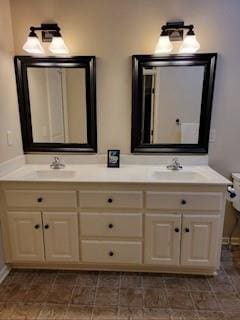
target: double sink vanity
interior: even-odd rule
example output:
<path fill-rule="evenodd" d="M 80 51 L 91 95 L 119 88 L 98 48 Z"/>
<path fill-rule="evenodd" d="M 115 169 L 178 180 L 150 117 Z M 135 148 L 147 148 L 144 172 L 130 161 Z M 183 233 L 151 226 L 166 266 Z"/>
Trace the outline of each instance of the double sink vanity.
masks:
<path fill-rule="evenodd" d="M 6 262 L 15 267 L 68 268 L 85 269 L 170 272 L 205 274 L 214 274 L 219 266 L 225 206 L 226 187 L 229 181 L 207 166 L 184 166 L 182 170 L 169 170 L 164 166 L 140 165 L 123 165 L 118 169 L 111 169 L 102 164 L 68 165 L 63 169 L 55 170 L 46 165 L 27 165 L 1 178 L 1 195 L 4 205 L 2 213 L 2 228 Z"/>
<path fill-rule="evenodd" d="M 57 158 L 52 166 L 40 164 L 27 164 L 15 171 L 0 178 L 1 192 L 1 223 L 6 263 L 14 267 L 59 268 L 191 273 L 200 274 L 215 274 L 219 266 L 225 207 L 225 196 L 229 181 L 206 165 L 181 165 L 176 160 L 169 165 L 154 165 L 148 161 L 148 157 L 165 155 L 204 156 L 208 151 L 213 93 L 217 53 L 162 55 L 132 55 L 132 107 L 131 152 L 136 155 L 128 155 L 131 164 L 124 164 L 117 168 L 107 168 L 106 164 L 68 164 L 64 169 Z M 74 154 L 85 153 L 85 163 L 97 152 L 96 61 L 96 56 L 44 57 L 15 56 L 15 66 L 24 154 L 30 157 L 37 153 L 46 154 L 70 154 L 74 160 Z M 142 158 L 140 166 L 136 160 L 140 153 Z M 114 143 L 114 136 L 103 145 Z M 111 150 L 116 156 L 120 150 Z M 103 110 L 104 116 L 112 116 Z M 103 125 L 100 118 L 99 126 Z"/>

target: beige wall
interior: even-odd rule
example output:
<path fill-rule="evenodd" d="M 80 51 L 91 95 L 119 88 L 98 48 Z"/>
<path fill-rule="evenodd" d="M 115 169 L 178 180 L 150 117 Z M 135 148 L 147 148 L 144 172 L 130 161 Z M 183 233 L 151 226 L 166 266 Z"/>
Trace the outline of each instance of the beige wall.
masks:
<path fill-rule="evenodd" d="M 0 3 L 0 164 L 3 162 L 22 154 L 21 132 L 20 131 L 18 111 L 17 98 L 15 82 L 15 77 L 13 65 L 13 41 L 10 6 L 8 0 L 1 0 Z M 1 235 L 1 226 L 0 229 L 0 272 L 4 266 L 4 262 Z M 7 140 L 6 133 L 8 130 L 12 131 L 14 140 L 12 146 L 7 146 Z"/>
<path fill-rule="evenodd" d="M 13 44 L 13 40 L 11 20 L 9 1 L 7 0 L 1 0 L 0 3 L 0 163 L 8 160 L 22 154 L 22 150 L 21 135 L 19 123 L 18 107 L 16 89 L 16 84 L 14 71 L 13 58 L 14 53 Z M 12 131 L 13 135 L 13 146 L 7 146 L 7 131 Z"/>
<path fill-rule="evenodd" d="M 187 23 L 194 23 L 202 52 L 219 52 L 213 110 L 212 128 L 216 128 L 216 141 L 210 145 L 210 165 L 228 177 L 232 171 L 240 171 L 240 147 L 239 143 L 240 129 L 240 96 L 239 83 L 240 67 L 239 58 L 240 44 L 239 40 L 240 21 L 239 17 L 240 7 L 240 0 L 172 0 L 171 2 L 162 0 L 31 0 L 11 0 L 15 44 L 17 54 L 24 53 L 21 48 L 27 36 L 29 26 L 47 22 L 55 21 L 60 24 L 65 40 L 72 54 L 97 55 L 97 93 L 98 115 L 98 137 L 100 153 L 104 153 L 110 147 L 119 147 L 122 153 L 130 153 L 131 103 L 131 55 L 139 53 L 152 53 L 158 38 L 161 25 L 170 19 L 177 18 L 183 19 Z M 232 209 L 229 209 L 226 217 L 225 234 L 228 234 L 233 221 Z M 5 25 L 0 30 L 5 33 L 8 29 Z"/>

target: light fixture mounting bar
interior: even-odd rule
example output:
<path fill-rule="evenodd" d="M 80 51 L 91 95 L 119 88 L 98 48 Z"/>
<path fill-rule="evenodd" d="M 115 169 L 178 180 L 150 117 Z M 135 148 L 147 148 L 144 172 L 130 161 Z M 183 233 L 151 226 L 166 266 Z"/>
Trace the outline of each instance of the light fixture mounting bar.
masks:
<path fill-rule="evenodd" d="M 59 24 L 41 24 L 41 26 L 37 27 L 31 26 L 30 28 L 31 32 L 40 31 L 42 31 L 42 42 L 51 42 L 54 35 L 55 35 L 60 32 L 61 29 L 60 28 L 58 25 Z"/>
<path fill-rule="evenodd" d="M 189 32 L 193 32 L 194 25 L 184 25 L 184 21 L 171 21 L 162 26 L 162 31 L 166 32 L 168 35 L 170 40 L 173 41 L 181 41 L 183 40 L 184 30 L 189 30 Z"/>

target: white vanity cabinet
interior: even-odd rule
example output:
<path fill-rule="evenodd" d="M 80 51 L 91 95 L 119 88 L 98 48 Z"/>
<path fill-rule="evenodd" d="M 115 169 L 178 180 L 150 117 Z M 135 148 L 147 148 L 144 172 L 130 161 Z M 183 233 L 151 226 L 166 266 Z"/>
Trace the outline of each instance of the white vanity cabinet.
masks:
<path fill-rule="evenodd" d="M 79 257 L 78 250 L 78 221 L 76 212 L 41 212 L 8 212 L 9 234 L 12 250 L 12 257 L 14 261 L 71 261 L 78 261 Z"/>
<path fill-rule="evenodd" d="M 153 214 L 146 214 L 145 219 L 145 235 L 144 262 L 147 264 L 172 265 L 178 265 L 180 258 L 181 222 L 181 215 L 168 213 L 167 214 L 161 213 Z"/>
<path fill-rule="evenodd" d="M 160 213 L 158 214 L 146 214 L 145 229 L 145 258 L 144 262 L 147 264 L 172 265 L 214 267 L 216 261 L 218 250 L 218 242 L 215 240 L 218 238 L 220 231 L 220 215 L 192 214 L 168 214 Z"/>
<path fill-rule="evenodd" d="M 4 209 L 2 213 L 2 227 L 6 260 L 10 265 L 20 267 L 46 267 L 53 268 L 58 267 L 82 269 L 136 271 L 189 273 L 202 274 L 214 274 L 219 267 L 225 204 L 225 185 L 150 184 L 146 183 L 135 183 L 131 184 L 119 183 L 65 183 L 59 184 L 55 182 L 41 184 L 24 182 L 18 184 L 12 183 L 2 185 Z"/>
<path fill-rule="evenodd" d="M 172 265 L 186 267 L 184 266 L 195 267 L 215 267 L 218 256 L 219 244 L 221 241 L 221 216 L 223 212 L 224 200 L 223 194 L 215 192 L 150 192 L 146 192 L 145 241 L 145 251 L 144 262 L 147 264 Z M 154 213 L 148 213 L 151 209 Z"/>
<path fill-rule="evenodd" d="M 197 214 L 183 214 L 182 227 L 181 257 L 180 265 L 187 266 L 194 266 L 213 267 L 215 266 L 218 253 L 218 241 L 216 241 L 221 233 L 220 224 L 221 222 L 219 214 Z"/>
<path fill-rule="evenodd" d="M 77 212 L 43 212 L 43 227 L 44 235 L 45 253 L 46 261 L 61 261 L 65 262 L 70 261 L 75 262 L 79 261 L 79 248 L 78 225 L 78 217 Z"/>
<path fill-rule="evenodd" d="M 79 247 L 78 220 L 76 192 L 71 191 L 36 190 L 6 190 L 7 218 L 10 244 L 12 255 L 12 260 L 16 262 L 26 262 L 30 261 L 35 262 L 75 262 L 79 261 Z M 59 206 L 60 210 L 51 210 Z M 73 211 L 68 211 L 65 209 L 76 209 Z"/>
<path fill-rule="evenodd" d="M 44 247 L 42 227 L 42 223 L 41 212 L 18 212 L 8 212 L 7 217 L 8 218 L 9 234 L 10 243 L 12 251 L 12 261 L 35 261 L 44 262 Z"/>

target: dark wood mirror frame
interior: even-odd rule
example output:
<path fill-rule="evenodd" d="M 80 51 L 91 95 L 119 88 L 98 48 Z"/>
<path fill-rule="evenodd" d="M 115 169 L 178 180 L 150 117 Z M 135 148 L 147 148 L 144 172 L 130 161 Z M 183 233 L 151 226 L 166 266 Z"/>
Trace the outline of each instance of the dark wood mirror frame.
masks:
<path fill-rule="evenodd" d="M 84 56 L 62 57 L 41 57 L 19 56 L 15 56 L 14 60 L 18 95 L 18 99 L 20 116 L 22 136 L 24 152 L 26 153 L 39 152 L 46 152 L 93 153 L 97 153 L 97 135 L 96 112 L 96 61 L 95 56 Z M 37 143 L 33 141 L 31 116 L 27 70 L 28 67 L 60 67 L 85 68 L 86 90 L 87 137 L 87 143 L 80 144 L 78 143 Z"/>
<path fill-rule="evenodd" d="M 208 149 L 210 129 L 211 116 L 214 85 L 216 65 L 217 55 L 216 53 L 203 53 L 201 54 L 179 55 L 168 55 L 164 56 L 150 55 L 134 55 L 132 58 L 132 123 L 131 146 L 131 152 L 134 153 L 179 153 L 204 154 L 208 153 Z M 142 71 L 144 67 L 152 67 L 155 66 L 204 66 L 204 74 L 201 107 L 200 120 L 199 137 L 198 144 L 146 144 L 141 143 L 142 102 Z"/>

